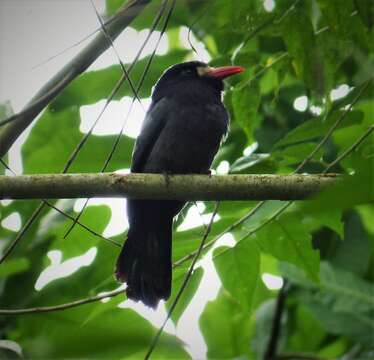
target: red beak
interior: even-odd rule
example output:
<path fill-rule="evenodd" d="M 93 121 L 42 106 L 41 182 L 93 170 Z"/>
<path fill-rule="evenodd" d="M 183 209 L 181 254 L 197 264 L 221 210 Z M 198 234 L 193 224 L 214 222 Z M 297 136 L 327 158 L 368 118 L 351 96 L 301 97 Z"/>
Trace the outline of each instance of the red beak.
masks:
<path fill-rule="evenodd" d="M 208 76 L 214 77 L 216 78 L 223 79 L 229 76 L 245 71 L 245 68 L 244 68 L 240 66 L 222 66 L 224 67 L 213 68 L 205 74 Z"/>

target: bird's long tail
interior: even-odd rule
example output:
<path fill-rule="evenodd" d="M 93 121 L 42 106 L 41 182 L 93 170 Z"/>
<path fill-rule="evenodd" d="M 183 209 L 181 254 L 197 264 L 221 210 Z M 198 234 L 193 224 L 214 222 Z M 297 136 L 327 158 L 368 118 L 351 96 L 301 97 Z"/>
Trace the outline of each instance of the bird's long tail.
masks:
<path fill-rule="evenodd" d="M 155 227 L 143 226 L 131 227 L 126 241 L 117 260 L 115 273 L 118 281 L 127 283 L 126 293 L 128 298 L 136 301 L 140 301 L 149 306 L 155 308 L 161 298 L 166 300 L 170 295 L 172 274 L 171 255 L 172 229 L 172 218 Z"/>

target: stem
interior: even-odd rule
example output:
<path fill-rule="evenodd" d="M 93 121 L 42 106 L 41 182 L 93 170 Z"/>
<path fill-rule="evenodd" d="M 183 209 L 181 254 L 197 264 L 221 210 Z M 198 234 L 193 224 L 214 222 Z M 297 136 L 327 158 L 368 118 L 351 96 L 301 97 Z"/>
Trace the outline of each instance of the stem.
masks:
<path fill-rule="evenodd" d="M 88 68 L 110 45 L 106 37 L 103 33 L 99 33 L 84 49 L 67 64 L 40 89 L 37 93 L 20 113 L 13 116 L 9 119 L 5 119 L 2 124 L 7 124 L 0 133 L 0 157 L 4 156 L 12 145 L 20 135 L 43 109 L 72 81 Z M 109 22 L 107 22 L 106 29 L 111 38 L 115 38 L 131 23 L 151 0 L 132 0 L 123 6 Z"/>
<path fill-rule="evenodd" d="M 203 237 L 200 244 L 195 256 L 194 257 L 189 269 L 179 290 L 169 310 L 166 318 L 156 334 L 144 359 L 149 359 L 152 353 L 155 348 L 165 326 L 167 322 L 170 318 L 180 298 L 183 293 L 194 270 L 194 267 L 204 247 L 207 238 L 211 230 L 215 215 L 217 214 L 219 206 L 219 202 L 217 202 L 209 223 L 206 229 Z"/>
<path fill-rule="evenodd" d="M 125 292 L 122 288 L 107 293 L 86 298 L 67 303 L 53 306 L 39 307 L 28 308 L 16 309 L 0 309 L 0 315 L 13 315 L 30 314 L 51 312 L 64 310 L 83 305 L 99 301 L 105 298 L 111 298 Z"/>

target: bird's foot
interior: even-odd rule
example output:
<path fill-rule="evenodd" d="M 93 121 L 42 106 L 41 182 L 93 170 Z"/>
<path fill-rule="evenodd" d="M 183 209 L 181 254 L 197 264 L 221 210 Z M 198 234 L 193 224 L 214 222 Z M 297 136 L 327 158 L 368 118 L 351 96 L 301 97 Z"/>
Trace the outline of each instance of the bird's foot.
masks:
<path fill-rule="evenodd" d="M 209 169 L 205 171 L 201 174 L 208 175 L 210 177 L 212 177 L 212 171 L 213 170 Z"/>
<path fill-rule="evenodd" d="M 168 188 L 170 184 L 170 179 L 172 174 L 173 173 L 167 171 L 163 172 L 163 174 L 165 179 L 166 187 Z"/>

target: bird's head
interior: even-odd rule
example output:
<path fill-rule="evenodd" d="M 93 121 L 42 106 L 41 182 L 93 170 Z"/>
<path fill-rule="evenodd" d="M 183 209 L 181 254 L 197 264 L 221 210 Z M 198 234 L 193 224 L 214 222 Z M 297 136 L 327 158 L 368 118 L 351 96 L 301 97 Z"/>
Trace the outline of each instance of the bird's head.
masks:
<path fill-rule="evenodd" d="M 207 89 L 211 89 L 215 92 L 220 94 L 223 89 L 223 79 L 232 75 L 243 72 L 245 69 L 239 66 L 234 66 L 212 67 L 205 63 L 197 61 L 192 61 L 174 65 L 167 69 L 162 75 L 154 87 L 152 96 L 153 100 L 157 100 L 168 94 L 172 94 L 179 90 L 187 92 L 191 90 Z"/>

